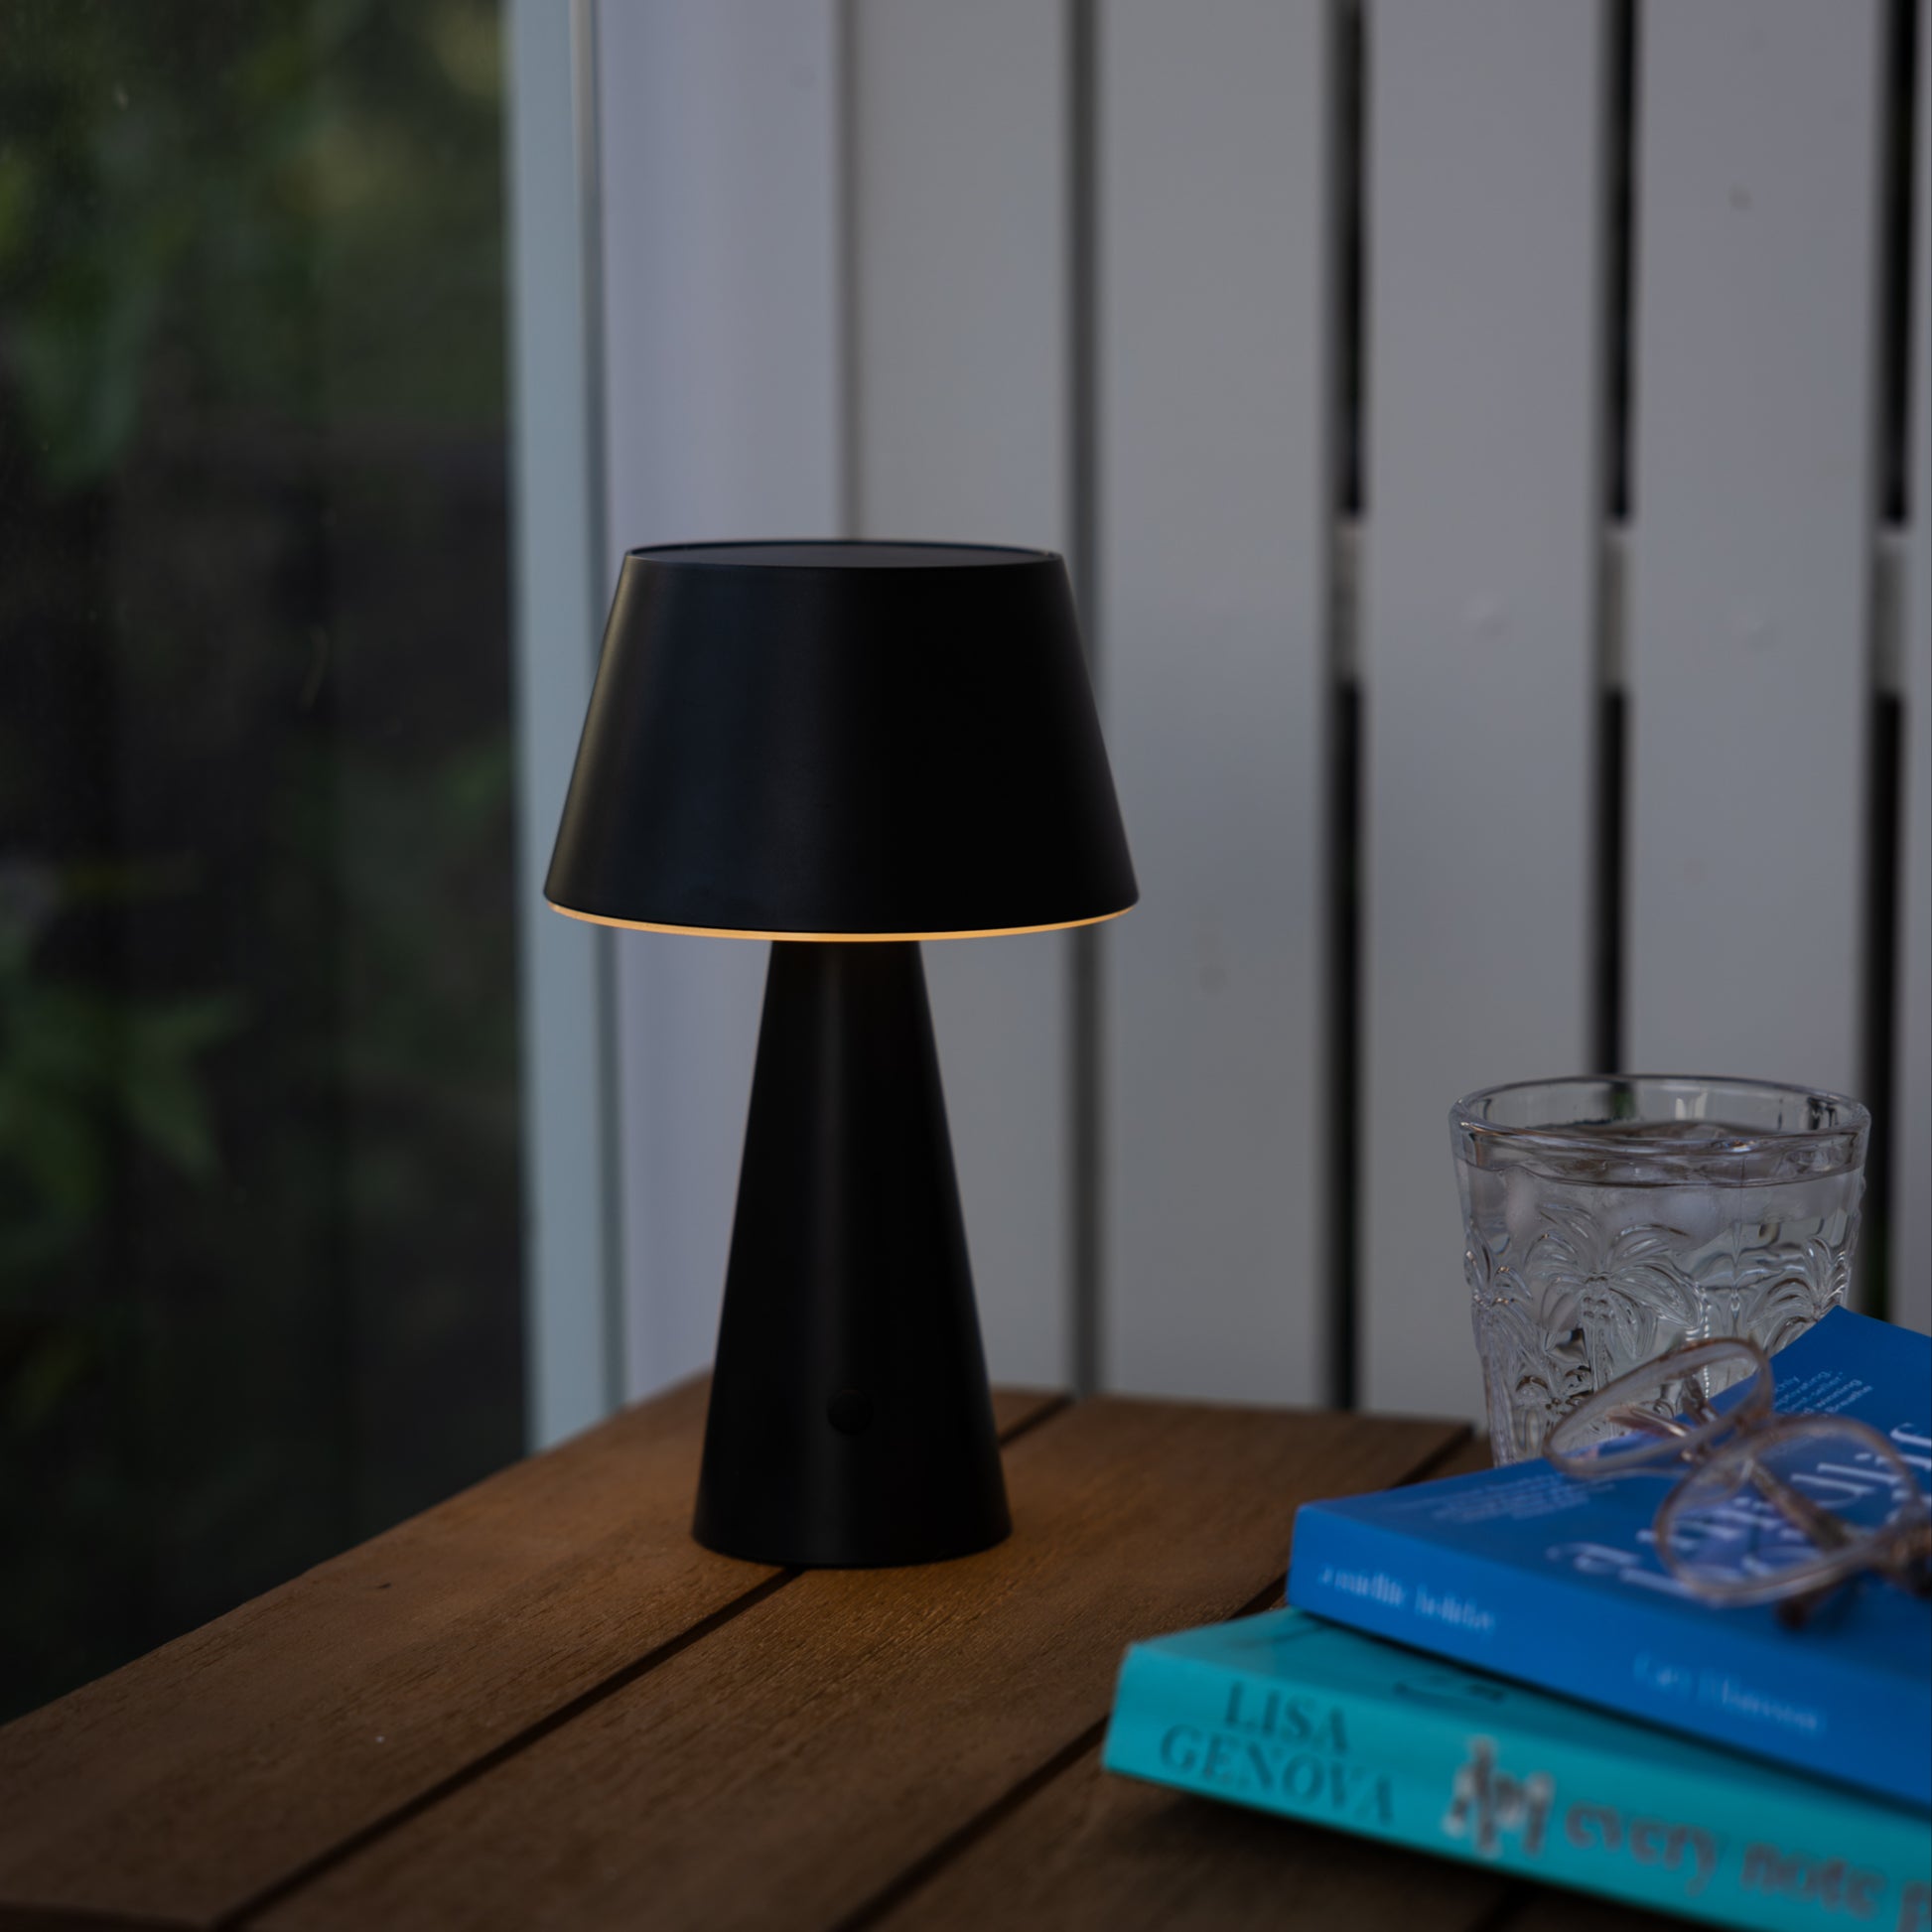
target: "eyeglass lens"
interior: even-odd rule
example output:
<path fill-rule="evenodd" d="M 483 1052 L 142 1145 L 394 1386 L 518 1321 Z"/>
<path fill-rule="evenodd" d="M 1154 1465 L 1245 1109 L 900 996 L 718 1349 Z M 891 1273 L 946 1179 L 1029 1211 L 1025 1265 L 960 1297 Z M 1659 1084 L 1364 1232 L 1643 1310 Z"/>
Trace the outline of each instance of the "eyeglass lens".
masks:
<path fill-rule="evenodd" d="M 1871 1429 L 1827 1416 L 1784 1418 L 1728 1441 L 1691 1471 L 1660 1514 L 1657 1530 L 1660 1557 L 1684 1581 L 1729 1593 L 1760 1593 L 1760 1587 L 1778 1581 L 1799 1588 L 1821 1574 L 1856 1567 L 1902 1510 L 1921 1507 L 1917 1482 L 1894 1449 Z"/>

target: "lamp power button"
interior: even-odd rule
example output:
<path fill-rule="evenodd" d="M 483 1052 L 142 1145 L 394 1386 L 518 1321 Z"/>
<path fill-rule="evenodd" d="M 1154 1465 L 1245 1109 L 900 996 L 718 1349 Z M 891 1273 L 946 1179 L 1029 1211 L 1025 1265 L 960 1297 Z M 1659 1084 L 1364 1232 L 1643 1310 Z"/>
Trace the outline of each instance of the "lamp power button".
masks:
<path fill-rule="evenodd" d="M 850 1436 L 862 1433 L 870 1426 L 874 1418 L 874 1404 L 871 1397 L 858 1389 L 848 1388 L 835 1393 L 829 1400 L 826 1412 L 829 1423 L 839 1433 Z"/>

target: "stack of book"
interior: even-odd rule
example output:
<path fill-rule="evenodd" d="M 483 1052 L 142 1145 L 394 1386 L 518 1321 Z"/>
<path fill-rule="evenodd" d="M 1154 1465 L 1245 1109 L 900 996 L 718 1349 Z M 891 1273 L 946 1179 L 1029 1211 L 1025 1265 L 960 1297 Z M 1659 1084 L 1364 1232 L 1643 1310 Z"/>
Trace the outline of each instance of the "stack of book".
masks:
<path fill-rule="evenodd" d="M 1304 1508 L 1296 1523 L 1286 1608 L 1134 1646 L 1123 1665 L 1103 1762 L 1114 1772 L 1755 1932 L 1862 1925 L 1879 1932 L 1932 1932 L 1932 1602 L 1871 1579 L 1847 1587 L 1793 1629 L 1771 1607 L 1712 1608 L 1665 1572 L 1650 1541 L 1650 1523 L 1669 1475 L 1573 1482 L 1541 1460 Z M 1774 1359 L 1778 1410 L 1858 1417 L 1885 1434 L 1927 1487 L 1932 1485 L 1932 1340 L 1841 1310 Z M 1885 1478 L 1828 1451 L 1803 1480 L 1822 1500 Z"/>

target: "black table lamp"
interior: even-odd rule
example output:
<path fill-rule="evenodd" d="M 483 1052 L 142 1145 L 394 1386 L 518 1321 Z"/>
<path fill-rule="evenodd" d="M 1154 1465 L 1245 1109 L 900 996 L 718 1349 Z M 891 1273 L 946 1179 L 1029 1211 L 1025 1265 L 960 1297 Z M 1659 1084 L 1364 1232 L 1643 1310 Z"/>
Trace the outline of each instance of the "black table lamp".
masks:
<path fill-rule="evenodd" d="M 725 1554 L 781 1565 L 849 1566 L 920 1563 L 981 1550 L 1011 1530 L 918 943 L 1087 924 L 1124 912 L 1138 897 L 1061 560 L 1047 552 L 952 545 L 801 542 L 687 545 L 636 550 L 625 556 L 545 892 L 559 911 L 613 925 L 772 940 L 694 1524 L 697 1540 Z"/>

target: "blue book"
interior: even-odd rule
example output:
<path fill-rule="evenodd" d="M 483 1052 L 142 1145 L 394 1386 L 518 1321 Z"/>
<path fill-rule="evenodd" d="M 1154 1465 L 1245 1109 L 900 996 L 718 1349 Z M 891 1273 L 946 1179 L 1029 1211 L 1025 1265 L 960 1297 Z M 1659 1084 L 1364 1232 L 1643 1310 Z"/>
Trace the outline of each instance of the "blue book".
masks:
<path fill-rule="evenodd" d="M 1463 1861 L 1757 1932 L 1867 1925 L 1875 1932 L 1923 1932 L 1932 1925 L 1932 1824 L 1917 1814 L 1452 1666 L 1287 1609 L 1134 1646 L 1123 1664 L 1102 1762 L 1112 1771 Z"/>
<path fill-rule="evenodd" d="M 1712 1608 L 1669 1575 L 1655 1552 L 1649 1526 L 1679 1468 L 1574 1482 L 1540 1460 L 1371 1495 L 1303 1506 L 1296 1520 L 1288 1595 L 1292 1603 L 1356 1628 L 1634 1717 L 1923 1806 L 1932 1805 L 1932 1602 L 1868 1579 L 1842 1590 L 1797 1631 L 1780 1625 L 1773 1607 Z M 1932 1479 L 1932 1340 L 1841 1309 L 1785 1348 L 1773 1361 L 1778 1410 L 1856 1416 L 1888 1438 L 1924 1482 Z M 1822 1487 L 1859 1478 L 1850 1470 L 1820 1470 Z"/>

